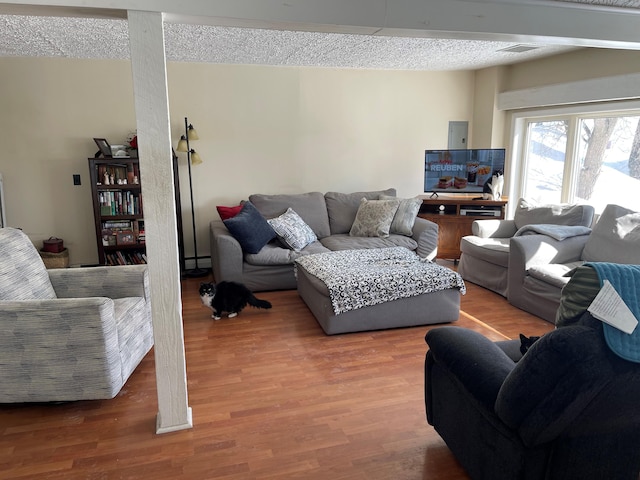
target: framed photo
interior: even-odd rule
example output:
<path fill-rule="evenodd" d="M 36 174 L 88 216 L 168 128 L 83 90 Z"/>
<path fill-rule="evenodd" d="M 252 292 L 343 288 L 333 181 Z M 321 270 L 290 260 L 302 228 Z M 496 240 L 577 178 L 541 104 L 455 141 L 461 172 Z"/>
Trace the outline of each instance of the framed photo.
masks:
<path fill-rule="evenodd" d="M 105 157 L 112 157 L 112 153 L 111 148 L 107 140 L 103 138 L 94 138 L 94 140 L 97 145 L 99 149 L 95 156 L 98 157 L 100 153 L 101 154 Z"/>
<path fill-rule="evenodd" d="M 122 232 L 118 232 L 117 235 L 117 245 L 127 245 L 136 244 L 136 239 L 134 233 L 131 231 L 124 231 Z"/>

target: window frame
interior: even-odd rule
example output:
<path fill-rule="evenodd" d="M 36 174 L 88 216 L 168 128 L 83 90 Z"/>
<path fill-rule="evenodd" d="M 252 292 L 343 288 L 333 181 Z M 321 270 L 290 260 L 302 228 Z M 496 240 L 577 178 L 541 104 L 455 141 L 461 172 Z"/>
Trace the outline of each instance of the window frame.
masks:
<path fill-rule="evenodd" d="M 581 120 L 587 118 L 618 116 L 640 116 L 640 100 L 614 101 L 574 105 L 565 105 L 541 109 L 530 109 L 513 112 L 511 120 L 511 150 L 508 156 L 508 173 L 506 177 L 507 185 L 506 191 L 509 199 L 514 200 L 521 198 L 523 193 L 527 168 L 526 150 L 529 138 L 529 124 L 535 122 L 569 120 L 565 158 L 561 197 L 561 202 L 570 203 L 574 197 L 577 187 L 579 163 L 576 159 L 579 143 L 578 127 Z M 507 218 L 513 218 L 517 205 L 517 201 L 511 201 L 507 204 L 506 213 Z"/>

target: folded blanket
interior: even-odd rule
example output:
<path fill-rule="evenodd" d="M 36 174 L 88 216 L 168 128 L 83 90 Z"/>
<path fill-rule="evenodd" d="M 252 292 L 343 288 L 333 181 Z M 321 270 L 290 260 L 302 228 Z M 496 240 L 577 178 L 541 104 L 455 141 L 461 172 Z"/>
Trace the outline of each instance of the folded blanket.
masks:
<path fill-rule="evenodd" d="M 637 319 L 640 319 L 640 265 L 617 264 L 601 262 L 592 262 L 585 265 L 595 269 L 599 277 L 601 287 L 607 279 Z M 630 335 L 610 325 L 603 323 L 604 335 L 609 348 L 619 356 L 629 361 L 640 363 L 640 324 Z"/>
<path fill-rule="evenodd" d="M 546 235 L 556 240 L 561 241 L 567 238 L 583 235 L 587 235 L 591 233 L 591 228 L 582 226 L 559 225 L 555 224 L 532 224 L 530 225 L 526 225 L 520 228 L 513 236 L 540 234 Z"/>
<path fill-rule="evenodd" d="M 345 312 L 394 300 L 457 287 L 463 295 L 466 292 L 464 282 L 457 272 L 422 258 L 404 247 L 336 251 L 309 255 L 295 259 L 296 268 L 301 267 L 324 282 L 328 289 L 335 315 Z"/>

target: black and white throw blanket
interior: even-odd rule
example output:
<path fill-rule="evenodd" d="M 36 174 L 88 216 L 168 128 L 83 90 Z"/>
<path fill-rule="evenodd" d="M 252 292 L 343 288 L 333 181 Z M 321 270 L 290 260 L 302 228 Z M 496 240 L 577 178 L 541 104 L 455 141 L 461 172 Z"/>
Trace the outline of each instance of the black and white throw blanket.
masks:
<path fill-rule="evenodd" d="M 375 305 L 398 299 L 454 288 L 459 289 L 462 295 L 466 293 L 464 281 L 458 273 L 422 258 L 404 247 L 390 247 L 390 248 L 347 250 L 308 255 L 296 259 L 296 276 L 298 266 L 302 267 L 309 273 L 317 277 L 327 285 L 335 315 L 363 307 Z"/>

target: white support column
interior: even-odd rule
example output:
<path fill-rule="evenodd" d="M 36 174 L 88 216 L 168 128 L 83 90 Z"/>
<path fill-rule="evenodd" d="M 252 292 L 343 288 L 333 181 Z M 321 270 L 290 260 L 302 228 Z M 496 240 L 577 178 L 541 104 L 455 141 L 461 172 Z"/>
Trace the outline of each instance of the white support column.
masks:
<path fill-rule="evenodd" d="M 144 208 L 147 253 L 150 277 L 158 403 L 159 407 L 156 432 L 164 433 L 192 427 L 192 414 L 188 403 L 183 329 L 176 215 L 173 182 L 172 155 L 162 13 L 129 11 L 128 16 L 132 67 L 141 179 Z"/>

